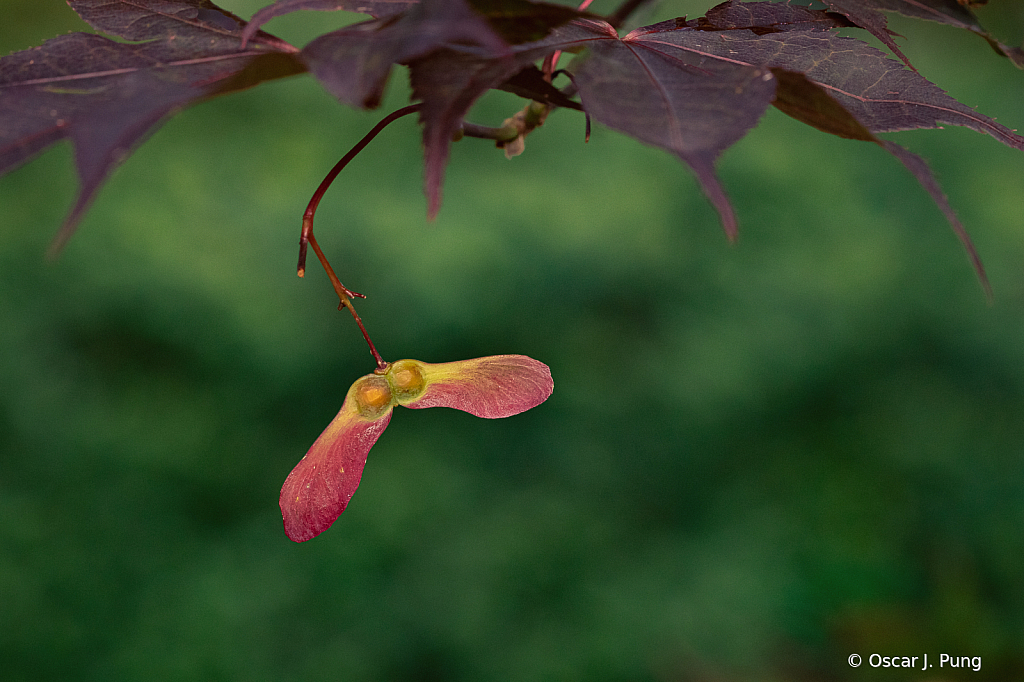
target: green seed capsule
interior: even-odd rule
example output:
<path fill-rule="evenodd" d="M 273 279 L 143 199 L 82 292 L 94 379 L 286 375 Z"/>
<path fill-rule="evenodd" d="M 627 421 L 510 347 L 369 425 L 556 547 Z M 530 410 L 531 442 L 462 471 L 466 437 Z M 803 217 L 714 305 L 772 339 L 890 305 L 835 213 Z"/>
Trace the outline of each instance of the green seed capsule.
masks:
<path fill-rule="evenodd" d="M 369 375 L 358 380 L 354 385 L 352 394 L 360 414 L 364 417 L 370 419 L 377 419 L 390 408 L 393 403 L 393 398 L 389 383 L 385 378 L 373 375 Z"/>
<path fill-rule="evenodd" d="M 426 383 L 420 363 L 414 360 L 401 360 L 393 363 L 387 374 L 388 381 L 392 388 L 395 398 L 402 403 L 416 399 L 423 393 L 426 387 Z"/>

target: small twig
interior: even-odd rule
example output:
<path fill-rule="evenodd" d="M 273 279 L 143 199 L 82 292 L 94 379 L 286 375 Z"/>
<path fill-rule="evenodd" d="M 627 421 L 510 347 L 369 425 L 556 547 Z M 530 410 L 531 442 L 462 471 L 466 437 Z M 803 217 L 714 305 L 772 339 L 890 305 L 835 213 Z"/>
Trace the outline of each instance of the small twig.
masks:
<path fill-rule="evenodd" d="M 519 130 L 512 126 L 505 126 L 498 128 L 481 125 L 467 122 L 463 122 L 461 131 L 465 136 L 482 139 L 489 139 L 501 142 L 508 142 L 516 139 L 519 135 Z"/>
<path fill-rule="evenodd" d="M 361 331 L 379 370 L 384 371 L 388 365 L 382 358 L 372 342 L 362 321 L 355 309 L 350 297 L 366 298 L 363 294 L 356 293 L 346 288 L 341 283 L 319 246 L 314 236 L 310 232 L 308 241 L 324 268 L 340 300 L 339 309 L 344 308 L 348 309 Z"/>

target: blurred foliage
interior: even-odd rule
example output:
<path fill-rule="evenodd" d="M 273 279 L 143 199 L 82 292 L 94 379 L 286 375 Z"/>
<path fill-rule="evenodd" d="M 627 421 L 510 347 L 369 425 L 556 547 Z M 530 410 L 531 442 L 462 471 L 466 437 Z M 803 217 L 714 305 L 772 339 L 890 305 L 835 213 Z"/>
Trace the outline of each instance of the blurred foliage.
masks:
<path fill-rule="evenodd" d="M 772 111 L 720 164 L 741 221 L 741 242 L 731 248 L 687 171 L 671 158 L 601 128 L 585 146 L 580 116 L 560 110 L 511 163 L 484 141 L 455 144 L 441 218 L 425 225 L 418 134 L 411 119 L 393 125 L 344 172 L 321 206 L 317 234 L 346 284 L 370 297 L 358 306 L 384 357 L 442 361 L 508 352 L 528 354 L 551 365 L 557 389 L 545 406 L 512 419 L 485 422 L 455 411 L 405 411 L 373 450 L 354 502 L 329 532 L 300 546 L 284 538 L 277 506 L 279 485 L 337 410 L 349 384 L 374 365 L 320 271 L 294 277 L 301 210 L 325 172 L 381 115 L 339 108 L 310 78 L 298 78 L 202 105 L 171 120 L 115 174 L 65 252 L 52 264 L 42 257 L 75 192 L 71 152 L 62 145 L 0 181 L 0 664 L 5 682 L 37 680 L 474 680 L 808 680 L 1004 680 L 1024 678 L 1024 206 L 1024 156 L 972 132 L 950 129 L 895 137 L 930 160 L 986 261 L 997 299 L 988 307 L 966 258 L 935 206 L 896 161 L 873 146 L 830 138 Z M 944 27 L 893 21 L 915 66 L 954 96 L 1009 125 L 1021 125 L 1024 77 L 976 38 Z M 81 26 L 58 0 L 6 0 L 0 53 Z M 937 667 L 925 674 L 847 665 L 851 654 L 928 655 Z M 268 28 L 300 43 L 333 15 L 303 13 Z M 497 124 L 521 104 L 498 94 L 481 103 L 473 118 Z M 981 672 L 937 668 L 940 653 L 983 657 Z M 404 74 L 396 74 L 384 110 L 405 103 Z M 1022 17 L 991 3 L 1009 32 Z M 260 2 L 223 2 L 247 17 Z M 699 14 L 707 5 L 675 2 L 671 10 Z"/>

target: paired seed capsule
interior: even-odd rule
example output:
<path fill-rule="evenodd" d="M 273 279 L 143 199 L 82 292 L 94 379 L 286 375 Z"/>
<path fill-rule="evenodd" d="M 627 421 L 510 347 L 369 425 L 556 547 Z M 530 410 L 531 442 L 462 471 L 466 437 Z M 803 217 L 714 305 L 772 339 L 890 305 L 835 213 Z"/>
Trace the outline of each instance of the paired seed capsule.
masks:
<path fill-rule="evenodd" d="M 405 404 L 415 400 L 421 396 L 426 388 L 426 382 L 421 364 L 414 360 L 401 360 L 391 364 L 384 373 L 365 376 L 356 382 L 354 396 L 359 414 L 368 419 L 376 419 L 395 404 Z"/>

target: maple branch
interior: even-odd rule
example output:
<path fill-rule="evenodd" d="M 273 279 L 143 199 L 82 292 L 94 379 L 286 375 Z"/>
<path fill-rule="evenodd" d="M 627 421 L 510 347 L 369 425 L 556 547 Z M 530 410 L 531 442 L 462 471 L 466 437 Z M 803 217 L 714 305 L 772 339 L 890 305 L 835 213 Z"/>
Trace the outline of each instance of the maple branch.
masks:
<path fill-rule="evenodd" d="M 297 273 L 299 277 L 304 277 L 307 246 L 311 246 L 328 276 L 340 300 L 339 309 L 347 308 L 360 329 L 376 362 L 378 371 L 385 371 L 389 365 L 381 357 L 371 340 L 366 329 L 351 300 L 354 297 L 365 298 L 365 295 L 352 291 L 342 284 L 317 242 L 313 233 L 313 222 L 318 205 L 326 192 L 341 171 L 388 125 L 399 118 L 419 111 L 420 105 L 414 104 L 399 109 L 386 116 L 344 155 L 325 177 L 311 198 L 303 215 L 300 239 L 300 249 Z"/>
<path fill-rule="evenodd" d="M 491 127 L 467 122 L 463 122 L 461 131 L 463 135 L 470 137 L 482 139 L 490 139 L 499 142 L 508 142 L 516 139 L 519 135 L 519 131 L 514 126 L 508 125 L 500 127 Z"/>
<path fill-rule="evenodd" d="M 560 106 L 560 104 L 548 101 L 531 100 L 523 109 L 504 121 L 501 127 L 485 126 L 463 121 L 453 141 L 460 139 L 464 136 L 495 140 L 497 147 L 505 150 L 506 157 L 510 159 L 522 153 L 525 147 L 525 137 L 537 128 L 543 125 L 549 113 Z M 558 70 L 551 74 L 544 73 L 549 83 L 554 76 L 565 75 L 572 81 L 561 93 L 570 95 L 575 94 L 576 86 L 573 77 L 568 71 Z M 586 120 L 585 141 L 589 141 L 591 126 L 589 114 L 581 104 L 577 107 L 584 113 Z M 550 66 L 551 54 L 545 61 L 545 67 Z M 555 59 L 561 53 L 555 52 Z"/>

